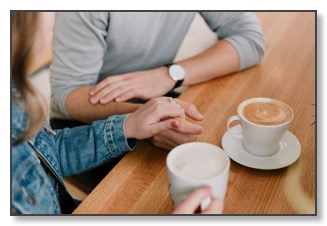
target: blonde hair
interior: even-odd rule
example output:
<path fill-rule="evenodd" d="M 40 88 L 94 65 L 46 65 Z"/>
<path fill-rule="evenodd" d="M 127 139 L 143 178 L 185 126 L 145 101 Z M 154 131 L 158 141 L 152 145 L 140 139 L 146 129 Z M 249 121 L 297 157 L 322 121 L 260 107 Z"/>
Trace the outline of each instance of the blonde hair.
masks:
<path fill-rule="evenodd" d="M 40 93 L 29 81 L 27 71 L 32 59 L 32 54 L 34 50 L 36 33 L 37 33 L 39 25 L 39 13 L 35 12 L 12 12 L 12 41 L 15 45 L 15 50 L 12 54 L 12 79 L 15 85 L 18 95 L 12 95 L 16 100 L 23 104 L 25 110 L 29 118 L 29 125 L 24 135 L 19 139 L 17 143 L 21 142 L 29 138 L 38 132 L 44 123 L 45 122 L 47 113 L 46 102 L 44 98 Z"/>

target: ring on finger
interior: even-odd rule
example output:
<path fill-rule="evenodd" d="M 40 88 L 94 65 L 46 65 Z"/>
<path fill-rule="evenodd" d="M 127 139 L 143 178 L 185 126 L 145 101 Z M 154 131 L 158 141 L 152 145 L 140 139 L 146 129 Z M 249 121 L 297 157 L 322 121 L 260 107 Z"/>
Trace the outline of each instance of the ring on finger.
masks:
<path fill-rule="evenodd" d="M 176 104 L 175 100 L 171 97 L 169 97 L 169 103 L 172 104 Z"/>

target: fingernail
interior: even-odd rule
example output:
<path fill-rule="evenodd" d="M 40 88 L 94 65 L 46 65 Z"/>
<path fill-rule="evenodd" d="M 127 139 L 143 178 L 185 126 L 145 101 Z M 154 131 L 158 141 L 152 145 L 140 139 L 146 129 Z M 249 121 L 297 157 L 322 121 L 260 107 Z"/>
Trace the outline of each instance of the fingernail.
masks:
<path fill-rule="evenodd" d="M 96 104 L 97 102 L 98 101 L 94 98 L 91 98 L 90 101 L 92 104 Z"/>
<path fill-rule="evenodd" d="M 177 128 L 179 127 L 179 123 L 176 121 L 174 121 L 171 123 L 172 127 Z"/>
<path fill-rule="evenodd" d="M 120 98 L 116 98 L 115 100 L 116 102 L 120 102 L 122 100 Z"/>
<path fill-rule="evenodd" d="M 204 118 L 204 116 L 203 115 L 199 113 L 198 116 L 199 116 L 199 120 L 203 120 Z"/>
<path fill-rule="evenodd" d="M 204 184 L 203 189 L 210 190 L 211 190 L 211 186 L 209 185 L 205 185 Z"/>

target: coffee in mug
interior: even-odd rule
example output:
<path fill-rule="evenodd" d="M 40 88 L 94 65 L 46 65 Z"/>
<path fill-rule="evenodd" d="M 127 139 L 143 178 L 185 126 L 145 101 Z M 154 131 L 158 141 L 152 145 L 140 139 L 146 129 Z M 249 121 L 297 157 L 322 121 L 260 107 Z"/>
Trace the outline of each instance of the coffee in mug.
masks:
<path fill-rule="evenodd" d="M 255 124 L 268 126 L 277 125 L 290 121 L 292 117 L 292 111 L 290 107 L 279 101 L 273 100 L 269 101 L 269 102 L 256 100 L 256 101 L 249 102 L 245 105 L 243 107 L 242 113 L 245 119 Z"/>
<path fill-rule="evenodd" d="M 230 163 L 229 157 L 227 155 L 221 148 L 211 144 L 200 142 L 193 142 L 180 145 L 175 148 L 168 154 L 166 163 L 168 171 L 168 177 L 170 185 L 169 188 L 170 194 L 175 207 L 181 204 L 193 190 L 208 185 L 212 187 L 212 197 L 217 197 L 224 199 L 227 186 Z M 202 203 L 201 208 L 205 209 L 210 202 L 210 200 Z"/>
<path fill-rule="evenodd" d="M 227 123 L 227 127 L 229 134 L 235 137 L 242 138 L 242 144 L 244 149 L 250 153 L 259 156 L 270 156 L 276 154 L 280 148 L 280 144 L 279 144 L 294 116 L 293 110 L 286 104 L 278 100 L 267 98 L 252 98 L 242 102 L 237 108 L 238 115 L 230 117 Z M 230 123 L 236 120 L 239 120 L 241 125 L 242 131 L 239 133 L 232 133 L 230 130 Z"/>
<path fill-rule="evenodd" d="M 194 148 L 194 149 L 190 148 L 189 150 L 176 153 L 172 160 L 171 169 L 178 175 L 183 178 L 191 180 L 206 179 L 214 177 L 222 172 L 226 167 L 227 161 L 226 163 L 225 157 L 218 152 L 213 150 L 202 151 Z"/>

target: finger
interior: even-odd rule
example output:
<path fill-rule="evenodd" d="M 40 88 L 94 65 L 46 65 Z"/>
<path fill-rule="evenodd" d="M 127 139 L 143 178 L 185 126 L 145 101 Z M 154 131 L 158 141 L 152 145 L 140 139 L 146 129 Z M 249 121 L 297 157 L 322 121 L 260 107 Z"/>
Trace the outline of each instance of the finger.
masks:
<path fill-rule="evenodd" d="M 173 136 L 177 133 L 175 131 L 171 130 L 165 130 L 152 137 L 152 141 L 155 146 L 164 146 L 164 149 L 169 150 L 173 149 L 175 147 L 180 144 L 174 142 L 170 137 L 175 137 Z M 173 134 L 172 136 L 170 135 Z"/>
<path fill-rule="evenodd" d="M 96 103 L 100 101 L 100 99 L 104 98 L 105 97 L 109 94 L 114 90 L 120 87 L 125 87 L 126 89 L 127 84 L 125 82 L 121 81 L 122 82 L 117 82 L 109 84 L 108 85 L 104 87 L 100 90 L 94 95 L 90 98 L 91 103 Z"/>
<path fill-rule="evenodd" d="M 179 125 L 178 127 L 174 127 L 173 130 L 180 133 L 187 134 L 199 135 L 203 133 L 204 129 L 199 125 L 197 125 L 187 121 L 187 120 L 180 118 L 176 118 L 176 122 L 177 121 Z"/>
<path fill-rule="evenodd" d="M 115 100 L 117 102 L 123 102 L 133 98 L 139 98 L 144 99 L 143 97 L 138 94 L 140 93 L 136 91 L 138 90 L 131 88 L 133 89 L 130 89 L 126 92 L 116 97 Z"/>
<path fill-rule="evenodd" d="M 190 142 L 194 142 L 197 138 L 197 135 L 188 134 L 182 133 L 172 130 L 167 130 L 163 132 L 166 139 L 170 140 L 171 141 L 175 144 L 175 146 L 186 143 Z"/>
<path fill-rule="evenodd" d="M 90 89 L 89 94 L 92 96 L 96 94 L 105 87 L 109 85 L 110 84 L 120 81 L 121 81 L 125 78 L 124 77 L 123 75 L 118 75 L 120 76 L 113 76 L 107 77 L 107 78 L 103 80 L 95 86 Z"/>
<path fill-rule="evenodd" d="M 150 130 L 152 134 L 153 132 L 152 136 L 162 131 L 172 129 L 177 127 L 178 129 L 179 125 L 179 122 L 174 119 L 166 119 L 168 120 L 161 121 L 157 123 L 150 125 Z"/>
<path fill-rule="evenodd" d="M 154 137 L 150 139 L 151 142 L 155 147 L 160 148 L 165 150 L 169 150 L 169 151 L 173 149 L 176 145 L 174 143 L 167 139 L 163 139 Z M 158 135 L 154 135 L 156 136 L 160 136 L 160 134 L 156 134 Z"/>
<path fill-rule="evenodd" d="M 174 100 L 173 98 L 173 104 L 171 101 L 172 98 L 168 97 L 155 97 L 157 98 L 153 98 L 146 103 L 148 103 L 152 105 L 164 104 L 168 104 L 175 105 L 181 107 L 181 106 L 177 104 Z"/>
<path fill-rule="evenodd" d="M 200 214 L 222 214 L 223 210 L 223 200 L 218 198 L 212 198 L 211 201 L 210 205 Z"/>
<path fill-rule="evenodd" d="M 152 104 L 151 108 L 152 110 L 151 114 L 156 117 L 158 117 L 159 121 L 163 119 L 180 117 L 184 115 L 185 114 L 184 109 L 183 109 L 177 106 L 179 105 L 174 105 L 167 103 L 162 103 L 156 102 L 158 103 Z"/>
<path fill-rule="evenodd" d="M 204 186 L 203 188 L 197 189 L 192 192 L 182 204 L 181 203 L 174 212 L 174 213 L 187 214 L 193 214 L 196 210 L 201 204 L 211 193 L 211 188 L 208 186 Z"/>
<path fill-rule="evenodd" d="M 193 104 L 188 103 L 177 98 L 174 98 L 175 102 L 181 106 L 185 111 L 185 114 L 191 118 L 195 120 L 200 121 L 204 119 L 204 118 Z"/>
<path fill-rule="evenodd" d="M 123 84 L 126 82 L 122 82 L 121 81 L 120 86 L 108 93 L 98 101 L 100 101 L 100 103 L 104 104 L 114 100 L 119 96 L 130 91 L 133 88 L 128 84 Z"/>

